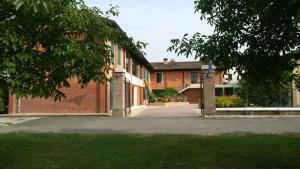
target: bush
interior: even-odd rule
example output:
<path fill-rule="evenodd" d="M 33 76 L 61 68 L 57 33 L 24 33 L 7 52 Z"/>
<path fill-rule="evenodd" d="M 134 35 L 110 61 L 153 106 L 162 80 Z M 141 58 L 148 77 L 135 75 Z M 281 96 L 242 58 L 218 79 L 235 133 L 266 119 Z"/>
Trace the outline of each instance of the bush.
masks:
<path fill-rule="evenodd" d="M 8 89 L 6 83 L 2 83 L 4 82 L 0 80 L 0 114 L 5 113 L 7 113 L 8 103 Z"/>
<path fill-rule="evenodd" d="M 152 90 L 152 94 L 153 94 L 151 98 L 151 102 L 183 102 L 187 100 L 186 97 L 179 93 L 178 92 L 176 89 L 172 88 L 166 88 L 162 90 L 160 89 Z"/>
<path fill-rule="evenodd" d="M 161 94 L 163 90 L 159 89 L 154 89 L 153 91 L 152 89 L 152 94 L 157 97 L 161 96 Z"/>
<path fill-rule="evenodd" d="M 172 97 L 173 96 L 179 96 L 180 95 L 176 89 L 172 88 L 165 88 L 162 92 L 162 96 Z"/>
<path fill-rule="evenodd" d="M 235 107 L 245 107 L 245 103 L 240 97 L 234 96 L 219 96 L 221 97 L 216 97 L 216 107 L 218 108 Z"/>

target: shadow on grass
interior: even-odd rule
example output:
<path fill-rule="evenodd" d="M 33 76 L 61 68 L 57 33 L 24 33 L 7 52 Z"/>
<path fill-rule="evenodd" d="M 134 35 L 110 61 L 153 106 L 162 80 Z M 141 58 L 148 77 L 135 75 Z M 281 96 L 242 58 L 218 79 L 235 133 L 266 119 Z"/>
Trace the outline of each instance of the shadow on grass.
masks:
<path fill-rule="evenodd" d="M 274 168 L 293 169 L 300 168 L 299 160 L 300 158 L 300 135 L 287 134 L 283 135 L 255 135 L 247 134 L 204 136 L 180 135 L 147 135 L 107 134 L 103 135 L 95 134 L 52 134 L 0 134 L 0 152 L 2 156 L 0 159 L 1 168 L 31 169 L 32 168 L 59 168 L 63 169 L 76 168 L 80 169 L 84 168 L 93 169 L 100 168 L 125 169 L 129 168 L 146 169 L 150 168 L 189 169 L 205 168 L 218 169 L 231 169 L 235 168 L 248 169 L 267 169 Z"/>

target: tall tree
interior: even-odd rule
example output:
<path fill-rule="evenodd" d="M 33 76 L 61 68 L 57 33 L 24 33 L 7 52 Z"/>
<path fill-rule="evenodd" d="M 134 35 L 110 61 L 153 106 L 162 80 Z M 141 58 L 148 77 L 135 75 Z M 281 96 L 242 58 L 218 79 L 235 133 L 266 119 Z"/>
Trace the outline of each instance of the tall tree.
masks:
<path fill-rule="evenodd" d="M 12 93 L 16 94 L 16 97 L 29 96 L 59 99 L 65 95 L 60 91 L 62 87 L 69 87 L 69 79 L 74 78 L 83 86 L 87 85 L 90 81 L 100 81 L 106 78 L 105 72 L 109 70 L 111 62 L 111 56 L 110 47 L 106 44 L 108 40 L 125 39 L 124 32 L 114 28 L 110 23 L 106 16 L 118 14 L 113 6 L 107 13 L 105 13 L 96 8 L 90 8 L 85 5 L 82 0 L 0 0 L 0 79 L 6 83 Z"/>
<path fill-rule="evenodd" d="M 293 71 L 299 64 L 300 52 L 293 52 L 300 44 L 300 0 L 197 0 L 195 3 L 195 12 L 200 12 L 202 20 L 205 20 L 214 27 L 214 33 L 211 35 L 204 35 L 197 33 L 190 37 L 186 33 L 181 40 L 177 39 L 171 40 L 172 45 L 168 50 L 188 57 L 194 55 L 197 60 L 205 61 L 212 60 L 219 68 L 226 70 L 236 66 L 239 74 L 249 82 L 257 83 L 255 85 L 263 85 L 266 81 L 274 83 L 282 80 L 283 75 L 289 72 L 290 79 L 299 79 L 300 74 Z"/>

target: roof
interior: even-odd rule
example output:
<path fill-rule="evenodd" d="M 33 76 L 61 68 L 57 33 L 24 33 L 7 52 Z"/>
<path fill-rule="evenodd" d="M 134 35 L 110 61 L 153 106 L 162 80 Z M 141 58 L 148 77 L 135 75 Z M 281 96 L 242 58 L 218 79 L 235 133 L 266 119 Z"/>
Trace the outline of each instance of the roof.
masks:
<path fill-rule="evenodd" d="M 154 69 L 152 65 L 150 63 L 144 56 L 140 50 L 136 47 L 128 37 L 127 35 L 115 21 L 110 19 L 104 18 L 110 26 L 114 27 L 124 33 L 126 40 L 127 44 L 132 47 L 134 47 L 129 49 L 132 50 L 128 52 L 130 52 L 132 57 L 139 61 L 139 63 L 142 63 L 144 65 L 151 71 Z"/>
<path fill-rule="evenodd" d="M 196 61 L 192 61 L 190 62 L 168 62 L 168 64 L 164 64 L 164 62 L 155 62 L 151 63 L 155 71 L 156 70 L 162 71 L 171 70 L 201 70 L 202 64 L 201 62 Z"/>

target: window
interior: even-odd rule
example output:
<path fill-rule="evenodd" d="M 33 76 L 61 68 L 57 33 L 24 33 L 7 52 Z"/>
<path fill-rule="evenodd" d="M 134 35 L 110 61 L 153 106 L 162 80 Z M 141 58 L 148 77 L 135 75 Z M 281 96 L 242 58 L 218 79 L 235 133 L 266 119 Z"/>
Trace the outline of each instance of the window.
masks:
<path fill-rule="evenodd" d="M 232 88 L 225 88 L 225 96 L 230 96 L 234 95 L 234 89 Z"/>
<path fill-rule="evenodd" d="M 156 72 L 156 82 L 158 83 L 162 83 L 163 81 L 163 76 L 162 72 L 158 72 L 157 74 Z"/>
<path fill-rule="evenodd" d="M 115 47 L 115 45 L 112 41 L 111 43 L 111 63 L 114 63 Z"/>
<path fill-rule="evenodd" d="M 192 72 L 191 75 L 191 83 L 193 84 L 197 84 L 198 82 L 198 72 Z"/>
<path fill-rule="evenodd" d="M 222 88 L 215 88 L 215 96 L 222 96 L 223 93 Z"/>
<path fill-rule="evenodd" d="M 121 49 L 122 48 L 118 47 L 118 64 L 121 65 Z"/>
<path fill-rule="evenodd" d="M 127 54 L 126 57 L 126 62 L 125 60 L 126 66 L 126 70 L 128 73 L 130 69 L 129 68 L 129 60 L 130 58 Z"/>
<path fill-rule="evenodd" d="M 148 71 L 145 67 L 144 72 L 144 80 L 147 80 L 148 82 Z"/>
<path fill-rule="evenodd" d="M 232 74 L 228 74 L 228 79 L 229 81 L 232 80 Z"/>
<path fill-rule="evenodd" d="M 137 63 L 133 58 L 132 60 L 132 74 L 135 76 L 137 76 Z"/>

